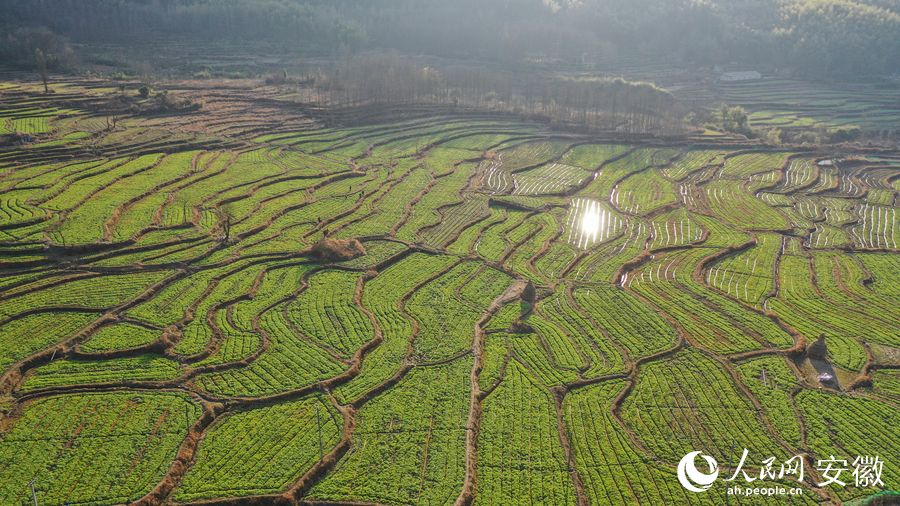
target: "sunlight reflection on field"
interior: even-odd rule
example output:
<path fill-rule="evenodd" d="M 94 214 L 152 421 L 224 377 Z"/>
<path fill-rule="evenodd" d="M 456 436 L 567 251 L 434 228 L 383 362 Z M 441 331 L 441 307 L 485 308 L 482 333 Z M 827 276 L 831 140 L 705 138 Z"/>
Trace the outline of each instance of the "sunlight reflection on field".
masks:
<path fill-rule="evenodd" d="M 587 199 L 573 199 L 567 220 L 568 230 L 567 242 L 583 249 L 588 248 L 600 242 L 605 241 L 615 234 L 623 224 L 621 218 L 614 214 L 603 206 L 598 201 Z"/>

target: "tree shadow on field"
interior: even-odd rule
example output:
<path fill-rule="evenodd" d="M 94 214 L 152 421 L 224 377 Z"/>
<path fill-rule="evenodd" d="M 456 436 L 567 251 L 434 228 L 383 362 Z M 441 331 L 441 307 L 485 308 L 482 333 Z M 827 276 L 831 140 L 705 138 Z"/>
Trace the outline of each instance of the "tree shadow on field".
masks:
<path fill-rule="evenodd" d="M 818 339 L 807 348 L 805 356 L 812 367 L 815 371 L 817 380 L 822 386 L 836 390 L 841 390 L 837 376 L 837 372 L 828 359 L 828 350 L 824 335 L 820 335 Z"/>

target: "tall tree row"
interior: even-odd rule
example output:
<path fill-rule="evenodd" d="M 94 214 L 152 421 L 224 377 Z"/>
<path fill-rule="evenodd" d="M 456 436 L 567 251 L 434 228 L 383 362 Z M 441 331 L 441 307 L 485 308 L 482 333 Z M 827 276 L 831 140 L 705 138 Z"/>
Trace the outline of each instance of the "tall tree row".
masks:
<path fill-rule="evenodd" d="M 392 106 L 420 104 L 441 105 L 532 116 L 560 123 L 631 133 L 674 133 L 681 128 L 683 111 L 670 93 L 651 84 L 620 79 L 590 79 L 560 78 L 481 66 L 459 65 L 436 68 L 426 65 L 415 59 L 392 54 L 367 53 L 344 61 L 330 70 L 320 72 L 306 80 L 314 89 L 313 101 L 339 107 L 362 107 L 374 105 L 388 105 Z"/>

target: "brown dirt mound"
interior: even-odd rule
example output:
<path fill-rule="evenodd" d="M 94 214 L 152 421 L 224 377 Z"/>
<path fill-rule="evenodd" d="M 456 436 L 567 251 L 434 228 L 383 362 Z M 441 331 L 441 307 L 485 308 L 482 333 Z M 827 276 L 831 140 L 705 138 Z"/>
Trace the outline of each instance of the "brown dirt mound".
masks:
<path fill-rule="evenodd" d="M 364 246 L 356 239 L 330 239 L 324 238 L 312 247 L 311 254 L 316 258 L 327 261 L 343 261 L 352 259 L 367 254 Z"/>

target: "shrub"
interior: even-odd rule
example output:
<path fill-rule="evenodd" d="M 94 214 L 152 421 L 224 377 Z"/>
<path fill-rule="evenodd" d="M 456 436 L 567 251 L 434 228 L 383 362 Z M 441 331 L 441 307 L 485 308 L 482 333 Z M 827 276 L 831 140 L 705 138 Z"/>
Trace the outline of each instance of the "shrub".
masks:
<path fill-rule="evenodd" d="M 829 141 L 834 143 L 849 142 L 859 138 L 861 134 L 860 127 L 847 127 L 837 128 L 829 131 Z"/>

